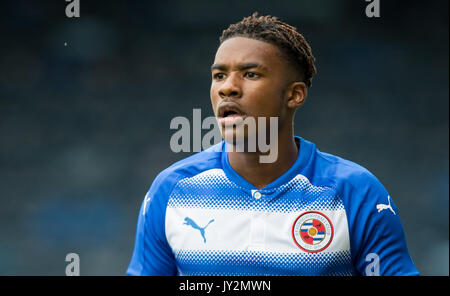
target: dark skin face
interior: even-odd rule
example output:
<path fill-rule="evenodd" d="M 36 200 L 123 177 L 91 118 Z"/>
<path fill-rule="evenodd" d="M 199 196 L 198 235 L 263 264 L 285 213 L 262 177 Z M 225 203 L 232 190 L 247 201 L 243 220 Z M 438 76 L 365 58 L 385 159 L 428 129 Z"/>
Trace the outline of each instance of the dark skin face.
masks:
<path fill-rule="evenodd" d="M 283 174 L 295 162 L 298 152 L 293 136 L 293 119 L 295 111 L 304 103 L 307 93 L 306 85 L 298 79 L 298 75 L 276 46 L 266 42 L 244 37 L 233 37 L 223 42 L 218 49 L 212 67 L 212 81 L 210 93 L 212 106 L 220 125 L 235 122 L 236 118 L 245 118 L 249 116 L 256 118 L 261 117 L 266 117 L 269 123 L 268 117 L 278 117 L 278 159 L 273 163 L 263 164 L 259 163 L 258 152 L 230 152 L 229 156 L 230 164 L 240 175 L 260 189 Z M 235 129 L 226 129 L 222 128 L 222 133 L 236 133 Z M 226 111 L 231 111 L 237 114 L 227 115 Z"/>
<path fill-rule="evenodd" d="M 238 108 L 243 114 L 244 118 L 248 116 L 256 117 L 266 117 L 268 122 L 268 117 L 278 117 L 280 130 L 286 125 L 292 125 L 294 112 L 304 101 L 306 97 L 306 86 L 301 82 L 295 83 L 297 75 L 276 46 L 266 42 L 243 37 L 234 37 L 223 42 L 217 51 L 212 69 L 211 100 L 216 117 L 221 117 L 219 108 L 226 105 Z"/>

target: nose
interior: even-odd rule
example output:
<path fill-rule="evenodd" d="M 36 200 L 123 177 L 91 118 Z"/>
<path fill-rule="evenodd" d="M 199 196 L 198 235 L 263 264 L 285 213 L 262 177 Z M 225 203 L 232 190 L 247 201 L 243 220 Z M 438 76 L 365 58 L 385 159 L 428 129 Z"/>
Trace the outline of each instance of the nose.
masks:
<path fill-rule="evenodd" d="M 238 79 L 239 79 L 236 74 L 230 74 L 226 79 L 220 86 L 218 91 L 221 98 L 231 97 L 234 98 L 240 98 L 242 94 L 242 92 Z"/>

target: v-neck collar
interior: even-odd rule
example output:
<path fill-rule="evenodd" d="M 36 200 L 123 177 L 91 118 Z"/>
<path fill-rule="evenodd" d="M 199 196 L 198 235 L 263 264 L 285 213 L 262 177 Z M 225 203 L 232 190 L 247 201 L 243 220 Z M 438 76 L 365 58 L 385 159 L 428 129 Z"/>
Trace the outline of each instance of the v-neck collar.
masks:
<path fill-rule="evenodd" d="M 226 175 L 231 181 L 244 188 L 251 191 L 255 191 L 256 190 L 264 194 L 264 193 L 268 194 L 277 190 L 281 186 L 287 183 L 304 170 L 311 156 L 313 144 L 307 141 L 300 137 L 295 136 L 296 142 L 300 143 L 299 144 L 299 152 L 296 160 L 292 166 L 285 173 L 275 180 L 261 189 L 259 189 L 255 186 L 249 182 L 236 172 L 231 166 L 229 162 L 228 154 L 228 148 L 224 140 L 222 143 L 222 166 L 224 171 Z"/>

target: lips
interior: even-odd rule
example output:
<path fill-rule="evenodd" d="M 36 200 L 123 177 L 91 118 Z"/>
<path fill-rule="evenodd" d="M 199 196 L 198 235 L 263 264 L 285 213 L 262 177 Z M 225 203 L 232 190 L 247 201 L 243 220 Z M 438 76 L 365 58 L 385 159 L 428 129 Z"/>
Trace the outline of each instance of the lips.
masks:
<path fill-rule="evenodd" d="M 223 126 L 232 125 L 236 125 L 243 121 L 245 117 L 246 116 L 244 112 L 242 112 L 236 104 L 224 104 L 219 107 L 218 112 L 218 116 L 217 116 L 219 124 Z"/>

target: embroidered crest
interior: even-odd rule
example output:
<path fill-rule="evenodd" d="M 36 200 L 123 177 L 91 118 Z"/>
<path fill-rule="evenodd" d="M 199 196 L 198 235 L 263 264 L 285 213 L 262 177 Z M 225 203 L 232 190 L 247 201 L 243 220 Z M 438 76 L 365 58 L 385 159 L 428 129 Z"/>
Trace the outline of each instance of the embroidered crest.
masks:
<path fill-rule="evenodd" d="M 332 240 L 334 232 L 331 221 L 322 213 L 315 211 L 309 211 L 300 215 L 295 221 L 292 227 L 292 236 L 296 245 L 303 250 L 310 253 L 314 253 L 322 251 L 328 247 Z"/>

